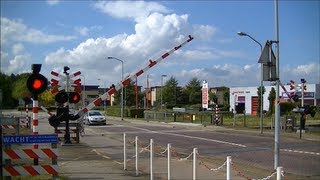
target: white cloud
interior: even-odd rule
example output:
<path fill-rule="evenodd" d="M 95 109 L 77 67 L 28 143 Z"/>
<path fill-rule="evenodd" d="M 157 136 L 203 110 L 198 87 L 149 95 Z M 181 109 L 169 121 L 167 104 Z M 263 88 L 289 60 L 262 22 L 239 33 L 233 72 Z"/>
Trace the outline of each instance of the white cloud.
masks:
<path fill-rule="evenodd" d="M 46 0 L 47 4 L 50 5 L 56 5 L 60 3 L 60 0 Z"/>
<path fill-rule="evenodd" d="M 214 34 L 216 32 L 216 28 L 213 27 L 208 25 L 195 25 L 193 26 L 194 30 L 194 37 L 197 38 L 198 38 L 202 40 L 207 41 L 213 40 L 211 38 Z"/>
<path fill-rule="evenodd" d="M 13 74 L 20 73 L 21 73 L 29 71 L 31 66 L 32 60 L 32 58 L 30 54 L 25 51 L 24 46 L 20 43 L 18 44 L 14 44 L 12 47 L 12 52 L 13 56 L 11 58 L 10 54 L 5 52 L 1 51 L 1 72 L 8 74 L 15 73 Z"/>
<path fill-rule="evenodd" d="M 245 84 L 249 86 L 254 86 L 258 84 L 260 76 L 259 72 L 260 72 L 257 64 L 247 65 L 242 65 L 244 66 L 232 64 L 220 64 L 211 67 L 205 68 L 198 68 L 183 70 L 174 74 L 175 77 L 178 77 L 182 85 L 185 85 L 188 81 L 194 77 L 198 78 L 200 80 L 207 80 L 210 87 L 219 86 L 241 86 Z"/>
<path fill-rule="evenodd" d="M 155 12 L 164 13 L 168 13 L 169 11 L 166 7 L 156 2 L 133 1 L 113 1 L 115 2 L 107 1 L 100 1 L 96 3 L 95 2 L 94 7 L 102 12 L 117 18 L 132 18 L 137 21 L 144 19 L 150 15 L 150 14 Z"/>
<path fill-rule="evenodd" d="M 82 36 L 88 36 L 91 30 L 92 31 L 100 30 L 103 28 L 100 26 L 93 26 L 89 27 L 75 27 L 75 31 Z"/>
<path fill-rule="evenodd" d="M 288 64 L 281 68 L 280 73 L 280 78 L 283 83 L 286 83 L 290 81 L 291 80 L 298 81 L 302 78 L 306 79 L 307 82 L 320 83 L 320 63 L 309 63 L 307 64 L 306 64 L 294 66 Z"/>
<path fill-rule="evenodd" d="M 21 43 L 16 43 L 18 44 L 14 44 L 12 48 L 12 51 L 13 55 L 17 55 L 23 53 L 24 53 L 25 49 L 23 44 Z"/>
<path fill-rule="evenodd" d="M 21 20 L 11 20 L 7 18 L 3 17 L 1 17 L 1 43 L 2 45 L 10 42 L 28 42 L 38 44 L 44 44 L 56 42 L 61 41 L 69 41 L 75 39 L 75 37 L 73 36 L 50 35 L 39 30 L 27 27 Z"/>

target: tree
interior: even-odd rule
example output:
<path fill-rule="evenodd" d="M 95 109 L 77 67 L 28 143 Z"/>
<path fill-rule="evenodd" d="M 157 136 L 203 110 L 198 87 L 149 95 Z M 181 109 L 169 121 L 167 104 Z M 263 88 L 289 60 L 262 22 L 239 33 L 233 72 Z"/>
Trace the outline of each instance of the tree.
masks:
<path fill-rule="evenodd" d="M 169 80 L 166 83 L 162 90 L 163 102 L 168 108 L 170 108 L 174 107 L 177 103 L 177 88 L 178 82 L 172 75 Z"/>
<path fill-rule="evenodd" d="M 13 108 L 17 104 L 15 99 L 13 98 L 12 97 L 12 84 L 13 80 L 12 77 L 9 76 L 2 73 L 0 73 L 0 87 L 2 98 L 1 96 L 2 101 L 0 105 L 2 109 L 3 108 Z"/>
<path fill-rule="evenodd" d="M 230 93 L 229 88 L 228 90 L 224 92 L 223 96 L 224 104 L 223 103 L 224 107 L 223 110 L 228 111 L 229 111 L 230 105 L 229 101 L 230 97 Z"/>
<path fill-rule="evenodd" d="M 270 93 L 268 97 L 269 103 L 269 114 L 273 114 L 274 112 L 274 104 L 276 97 L 276 93 L 274 87 L 272 87 Z"/>
<path fill-rule="evenodd" d="M 18 75 L 14 78 L 16 79 L 13 84 L 12 91 L 12 97 L 17 100 L 22 99 L 26 97 L 31 97 L 31 94 L 27 88 L 27 80 L 30 75 L 30 73 L 26 73 Z"/>
<path fill-rule="evenodd" d="M 215 103 L 217 103 L 217 101 L 218 99 L 216 94 L 212 92 L 209 92 L 209 101 L 211 101 Z"/>
<path fill-rule="evenodd" d="M 124 105 L 129 106 L 135 106 L 136 104 L 135 86 L 135 82 L 131 81 L 128 85 L 124 87 Z M 121 99 L 121 92 L 120 90 L 116 92 L 114 96 L 115 99 L 114 100 L 115 105 L 120 105 Z M 143 104 L 143 93 L 139 92 L 138 97 L 138 104 Z"/>
<path fill-rule="evenodd" d="M 42 93 L 39 95 L 39 101 L 43 103 L 44 105 L 44 106 L 48 107 L 54 105 L 55 101 L 54 96 L 48 88 L 47 90 L 46 90 Z"/>
<path fill-rule="evenodd" d="M 189 104 L 200 104 L 202 99 L 201 98 L 201 84 L 200 80 L 199 80 L 196 78 L 192 78 L 188 83 L 186 86 L 186 89 L 185 89 L 188 96 L 188 100 Z"/>
<path fill-rule="evenodd" d="M 261 86 L 257 88 L 258 92 L 257 90 L 258 98 L 258 105 L 257 114 L 260 116 L 261 103 L 262 104 L 261 102 L 263 102 L 263 100 L 261 96 L 261 90 L 262 88 L 262 93 L 263 95 L 266 91 L 264 86 Z"/>

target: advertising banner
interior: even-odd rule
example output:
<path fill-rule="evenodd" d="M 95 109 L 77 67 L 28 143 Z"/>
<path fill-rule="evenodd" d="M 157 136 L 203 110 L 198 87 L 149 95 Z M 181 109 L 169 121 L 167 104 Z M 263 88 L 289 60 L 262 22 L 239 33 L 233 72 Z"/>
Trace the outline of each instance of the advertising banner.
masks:
<path fill-rule="evenodd" d="M 207 81 L 204 80 L 202 86 L 202 108 L 208 108 L 208 85 Z"/>

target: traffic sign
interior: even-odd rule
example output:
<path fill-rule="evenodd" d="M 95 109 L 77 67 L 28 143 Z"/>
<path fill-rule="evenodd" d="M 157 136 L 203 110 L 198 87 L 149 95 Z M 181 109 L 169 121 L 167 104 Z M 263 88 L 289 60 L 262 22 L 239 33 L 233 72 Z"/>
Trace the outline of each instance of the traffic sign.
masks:
<path fill-rule="evenodd" d="M 44 134 L 42 135 L 14 135 L 2 136 L 2 139 L 3 145 L 22 144 L 28 144 L 51 143 L 58 143 L 58 138 L 57 134 Z"/>
<path fill-rule="evenodd" d="M 276 58 L 271 45 L 273 44 L 269 41 L 267 41 L 263 49 L 260 57 L 258 63 L 261 63 L 261 66 L 263 66 L 263 81 L 274 81 L 277 79 L 276 76 Z"/>

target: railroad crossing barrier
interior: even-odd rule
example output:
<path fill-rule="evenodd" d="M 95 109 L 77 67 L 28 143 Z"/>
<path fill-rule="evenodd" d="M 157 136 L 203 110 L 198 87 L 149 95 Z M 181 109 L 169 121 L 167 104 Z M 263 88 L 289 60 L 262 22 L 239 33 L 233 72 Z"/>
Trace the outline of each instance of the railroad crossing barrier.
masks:
<path fill-rule="evenodd" d="M 69 123 L 70 139 L 71 140 L 76 141 L 74 142 L 79 143 L 80 141 L 80 130 L 79 126 L 81 126 L 77 123 Z M 58 136 L 58 140 L 60 141 L 63 141 L 65 132 L 66 131 L 65 128 L 65 123 L 60 123 L 56 128 L 55 126 L 54 134 L 55 132 Z"/>
<path fill-rule="evenodd" d="M 2 157 L 2 161 L 4 161 L 4 165 L 2 168 L 2 176 L 6 179 L 11 179 L 12 176 L 29 176 L 48 175 L 52 175 L 53 179 L 57 179 L 59 168 L 57 162 L 58 155 L 57 142 L 57 134 L 47 134 L 45 135 L 30 135 L 8 136 L 2 136 L 2 141 L 4 148 L 2 151 L 3 156 Z M 33 143 L 51 144 L 51 148 L 33 149 L 35 148 L 29 149 L 25 148 L 19 149 L 11 149 L 11 145 L 16 144 L 35 144 Z M 19 161 L 23 159 L 40 159 L 38 158 L 45 159 L 51 159 L 51 164 L 45 164 L 41 165 L 37 164 L 28 164 L 24 161 Z M 14 165 L 12 162 L 13 160 L 18 161 Z"/>
<path fill-rule="evenodd" d="M 160 149 L 155 147 L 154 139 L 150 139 L 149 143 L 145 148 L 139 141 L 136 135 L 133 142 L 128 141 L 126 137 L 126 133 L 123 134 L 123 160 L 124 170 L 127 169 L 126 165 L 128 161 L 131 161 L 134 157 L 135 161 L 135 170 L 136 176 L 139 176 L 139 154 L 148 151 L 150 154 L 149 159 L 150 157 L 149 164 L 149 170 L 150 180 L 154 180 L 154 165 L 153 167 L 154 155 L 157 154 L 163 156 L 167 153 L 167 179 L 170 180 L 171 178 L 171 169 L 172 155 L 175 155 L 175 159 L 179 161 L 185 161 L 192 157 L 192 180 L 196 180 L 198 176 L 197 177 L 198 166 L 204 166 L 207 170 L 215 172 L 215 171 L 219 171 L 225 168 L 226 174 L 226 180 L 232 180 L 232 169 L 240 176 L 247 179 L 254 179 L 256 178 L 251 178 L 247 176 L 237 168 L 237 167 L 232 161 L 231 156 L 227 156 L 226 161 L 221 165 L 215 168 L 210 167 L 204 160 L 207 157 L 202 157 L 199 153 L 198 148 L 193 148 L 193 151 L 187 156 L 183 158 L 179 157 L 179 153 L 173 149 L 171 143 L 167 144 L 167 148 L 163 151 L 154 149 Z M 270 179 L 275 176 L 277 180 L 280 180 L 285 177 L 284 172 L 282 167 L 277 167 L 276 171 L 270 175 L 264 178 L 258 178 L 261 179 Z M 133 145 L 135 149 L 135 155 L 128 159 L 126 154 L 127 150 L 127 142 Z"/>
<path fill-rule="evenodd" d="M 14 135 L 14 134 L 19 135 L 20 131 L 20 122 L 19 118 L 15 117 L 1 117 L 1 121 L 0 122 L 2 130 L 2 134 L 7 135 L 5 134 L 9 134 Z"/>

